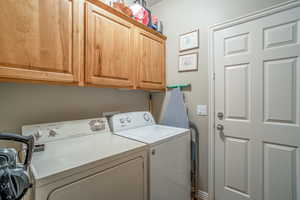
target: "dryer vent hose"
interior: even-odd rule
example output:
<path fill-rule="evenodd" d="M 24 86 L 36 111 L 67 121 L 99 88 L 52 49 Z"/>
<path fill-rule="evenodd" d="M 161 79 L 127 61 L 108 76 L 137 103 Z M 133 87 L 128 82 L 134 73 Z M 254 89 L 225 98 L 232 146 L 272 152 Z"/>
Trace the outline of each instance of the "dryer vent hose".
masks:
<path fill-rule="evenodd" d="M 198 199 L 199 180 L 199 132 L 197 127 L 194 122 L 189 121 L 189 125 L 191 130 L 191 174 L 192 192 L 192 199 Z"/>

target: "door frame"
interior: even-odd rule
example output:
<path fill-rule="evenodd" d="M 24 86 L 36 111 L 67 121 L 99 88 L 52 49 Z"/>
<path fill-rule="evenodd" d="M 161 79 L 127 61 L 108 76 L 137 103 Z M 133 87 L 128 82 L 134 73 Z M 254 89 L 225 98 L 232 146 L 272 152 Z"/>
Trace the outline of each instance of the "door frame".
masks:
<path fill-rule="evenodd" d="M 209 116 L 209 167 L 208 184 L 208 188 L 209 200 L 215 200 L 215 181 L 214 183 L 215 177 L 214 172 L 215 166 L 214 162 L 215 156 L 215 78 L 214 53 L 214 33 L 217 31 L 248 22 L 261 18 L 280 12 L 293 8 L 300 7 L 300 0 L 292 0 L 282 3 L 276 5 L 244 16 L 218 24 L 209 27 L 209 51 L 208 53 L 209 57 L 208 63 L 209 71 L 208 69 L 209 81 L 209 109 L 210 107 Z"/>

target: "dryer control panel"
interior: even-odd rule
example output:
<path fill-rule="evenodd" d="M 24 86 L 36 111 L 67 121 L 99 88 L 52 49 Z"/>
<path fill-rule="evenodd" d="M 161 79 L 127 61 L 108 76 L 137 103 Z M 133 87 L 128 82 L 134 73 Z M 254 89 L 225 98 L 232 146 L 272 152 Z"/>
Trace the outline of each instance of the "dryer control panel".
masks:
<path fill-rule="evenodd" d="M 112 131 L 119 131 L 131 129 L 141 127 L 148 126 L 156 124 L 154 119 L 151 113 L 147 112 L 128 112 L 130 113 L 125 113 L 117 114 L 111 117 L 109 121 Z"/>

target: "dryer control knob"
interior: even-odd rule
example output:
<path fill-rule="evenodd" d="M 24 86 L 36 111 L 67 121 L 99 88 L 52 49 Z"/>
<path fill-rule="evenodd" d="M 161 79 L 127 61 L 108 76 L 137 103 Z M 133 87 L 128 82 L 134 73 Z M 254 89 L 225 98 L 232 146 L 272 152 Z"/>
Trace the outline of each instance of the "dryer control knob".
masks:
<path fill-rule="evenodd" d="M 39 140 L 43 135 L 41 130 L 38 130 L 35 134 L 34 132 L 34 136 L 36 140 Z"/>
<path fill-rule="evenodd" d="M 145 113 L 143 117 L 144 117 L 144 120 L 148 122 L 150 119 L 150 117 L 148 113 Z"/>

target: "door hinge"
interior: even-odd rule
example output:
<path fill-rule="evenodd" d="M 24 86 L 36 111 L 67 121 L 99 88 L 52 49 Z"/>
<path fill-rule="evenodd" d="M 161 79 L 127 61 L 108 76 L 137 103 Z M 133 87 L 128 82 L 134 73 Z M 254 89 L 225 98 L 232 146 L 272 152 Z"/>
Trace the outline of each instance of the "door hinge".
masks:
<path fill-rule="evenodd" d="M 216 73 L 213 73 L 213 80 L 215 80 Z"/>

